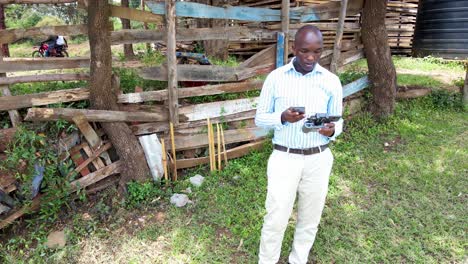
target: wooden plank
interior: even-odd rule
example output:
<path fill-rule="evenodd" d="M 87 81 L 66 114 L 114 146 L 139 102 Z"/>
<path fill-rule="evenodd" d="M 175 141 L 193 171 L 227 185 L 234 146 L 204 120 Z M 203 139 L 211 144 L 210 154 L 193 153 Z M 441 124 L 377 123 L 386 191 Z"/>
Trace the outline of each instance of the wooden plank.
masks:
<path fill-rule="evenodd" d="M 13 110 L 8 111 L 8 112 L 12 126 L 15 127 L 19 126 L 22 120 L 20 115 L 18 111 L 14 110 Z M 8 85 L 0 85 L 0 91 L 1 93 L 0 98 L 5 97 L 11 96 L 11 92 Z M 2 45 L 0 45 L 0 63 L 4 63 L 5 57 L 4 59 Z M 4 71 L 0 70 L 0 78 L 5 77 L 6 77 L 6 72 L 8 71 Z"/>
<path fill-rule="evenodd" d="M 283 60 L 284 64 L 288 63 L 288 59 L 289 51 L 288 42 L 289 36 L 288 36 L 290 20 L 289 16 L 290 12 L 290 0 L 282 0 L 281 13 L 281 28 L 282 32 L 284 35 L 284 44 Z"/>
<path fill-rule="evenodd" d="M 211 6 L 198 3 L 188 2 L 176 2 L 176 15 L 182 17 L 206 18 L 217 19 L 227 19 L 260 22 L 276 22 L 281 21 L 281 11 L 271 9 L 240 6 L 216 7 Z M 305 22 L 324 20 L 339 17 L 340 4 L 335 2 L 331 2 L 313 6 L 306 6 L 291 8 L 289 13 L 290 19 Z M 148 1 L 147 4 L 153 13 L 161 15 L 165 14 L 165 4 L 152 1 Z M 353 0 L 346 11 L 350 15 L 355 15 L 361 11 L 363 4 L 363 0 Z"/>
<path fill-rule="evenodd" d="M 277 35 L 276 54 L 276 68 L 278 68 L 284 65 L 284 57 L 285 49 L 284 51 L 285 45 L 285 37 L 284 32 L 278 32 Z"/>
<path fill-rule="evenodd" d="M 253 98 L 248 98 L 232 100 L 216 102 L 208 103 L 186 106 L 180 108 L 179 113 L 187 117 L 189 121 L 205 120 L 208 118 L 213 119 L 211 118 L 243 112 L 255 109 L 258 101 L 258 97 Z"/>
<path fill-rule="evenodd" d="M 309 22 L 314 21 L 325 20 L 339 17 L 340 8 L 341 8 L 340 2 L 330 2 L 326 3 L 312 6 L 302 6 L 304 7 L 291 8 L 291 12 L 296 14 L 300 16 L 300 22 Z M 348 16 L 358 14 L 362 10 L 363 4 L 363 0 L 351 0 L 347 7 L 346 12 Z"/>
<path fill-rule="evenodd" d="M 89 58 L 79 57 L 72 58 L 6 58 L 2 61 L 0 61 L 0 72 L 8 72 L 31 71 L 40 70 L 61 69 L 84 68 L 88 68 L 90 62 Z"/>
<path fill-rule="evenodd" d="M 252 128 L 239 129 L 227 130 L 224 131 L 225 139 L 225 143 L 227 144 L 240 142 L 260 139 L 266 137 L 269 131 L 258 127 Z M 183 135 L 175 135 L 175 145 L 177 150 L 184 150 L 191 149 L 208 146 L 208 137 L 206 132 L 201 134 L 196 134 L 191 136 Z M 169 139 L 165 139 L 166 146 L 168 146 L 168 149 L 172 149 Z"/>
<path fill-rule="evenodd" d="M 77 167 L 80 167 L 83 163 L 87 162 L 86 161 L 81 152 L 81 151 L 83 147 L 86 143 L 82 143 L 82 144 L 72 147 L 70 151 L 70 158 Z M 85 166 L 79 170 L 79 172 L 81 176 L 85 176 L 89 174 L 90 172 L 89 168 L 88 168 Z M 64 156 L 60 156 L 61 160 L 65 160 L 66 159 L 66 155 Z M 94 160 L 90 160 L 91 163 Z M 65 152 L 66 154 L 69 152 Z"/>
<path fill-rule="evenodd" d="M 344 86 L 343 87 L 343 98 L 347 97 L 351 95 L 360 91 L 369 86 L 370 83 L 367 75 L 355 81 Z"/>
<path fill-rule="evenodd" d="M 103 161 L 99 158 L 92 160 L 92 163 L 96 169 L 97 170 L 101 169 L 101 168 L 105 167 L 105 165 Z M 85 153 L 88 157 L 92 156 L 93 153 L 91 149 L 88 144 L 84 144 L 82 148 Z"/>
<path fill-rule="evenodd" d="M 155 123 L 148 123 L 135 125 L 131 126 L 131 130 L 135 135 L 139 135 L 150 134 L 160 132 L 165 132 L 169 131 L 169 127 L 167 122 L 157 122 Z M 213 122 L 228 122 L 246 120 L 255 118 L 256 111 L 255 109 L 246 111 L 232 114 L 219 116 L 210 118 Z M 189 130 L 195 128 L 206 127 L 206 120 L 199 120 L 190 122 L 180 123 L 176 131 L 178 133 L 182 133 L 186 130 Z"/>
<path fill-rule="evenodd" d="M 236 76 L 238 72 L 237 68 L 223 66 L 203 65 L 182 65 L 178 64 L 177 67 L 177 77 L 178 81 L 193 81 L 216 82 L 222 82 L 239 81 Z M 139 70 L 139 74 L 143 79 L 166 81 L 168 80 L 168 71 L 166 66 L 161 66 L 157 67 L 151 67 L 143 68 Z"/>
<path fill-rule="evenodd" d="M 68 73 L 64 74 L 43 74 L 23 76 L 5 77 L 0 77 L 0 85 L 6 85 L 20 83 L 44 82 L 59 81 L 66 81 L 89 80 L 89 73 Z"/>
<path fill-rule="evenodd" d="M 218 28 L 192 28 L 190 29 L 178 28 L 176 34 L 176 38 L 178 42 L 185 41 L 210 40 L 222 39 L 231 41 L 244 39 L 251 40 L 249 39 L 262 40 L 274 40 L 276 33 L 274 30 L 244 27 L 220 27 Z M 130 30 L 120 30 L 111 32 L 111 39 L 112 45 L 140 43 L 146 42 L 149 43 L 161 41 L 166 41 L 167 34 L 166 30 L 140 30 L 132 29 Z"/>
<path fill-rule="evenodd" d="M 109 142 L 104 145 L 100 147 L 88 157 L 88 159 L 82 162 L 79 166 L 74 169 L 74 172 L 79 173 L 84 169 L 92 162 L 97 158 L 104 152 L 108 150 L 112 147 L 112 144 Z M 89 172 L 84 175 L 82 176 L 84 176 L 90 173 Z"/>
<path fill-rule="evenodd" d="M 176 15 L 180 17 L 208 18 L 215 19 L 224 19 L 241 20 L 261 22 L 266 22 L 281 21 L 281 17 L 280 10 L 275 10 L 263 8 L 257 8 L 241 6 L 216 7 L 199 3 L 189 2 L 176 2 Z M 165 14 L 164 3 L 160 3 L 152 1 L 146 1 L 147 5 L 153 13 L 161 15 Z"/>
<path fill-rule="evenodd" d="M 103 145 L 103 142 L 101 138 L 92 127 L 88 122 L 88 121 L 85 116 L 81 115 L 78 115 L 72 118 L 72 119 L 75 124 L 83 135 L 91 148 L 93 152 L 95 151 Z M 112 163 L 110 159 L 109 155 L 107 152 L 103 152 L 101 156 L 103 157 L 107 164 L 108 165 Z"/>
<path fill-rule="evenodd" d="M 341 7 L 339 17 L 338 25 L 336 33 L 335 41 L 333 51 L 332 60 L 330 66 L 330 71 L 334 73 L 337 73 L 338 67 L 338 62 L 340 58 L 342 45 L 342 40 L 344 28 L 344 23 L 346 15 L 346 11 L 348 3 L 348 0 L 341 0 Z"/>
<path fill-rule="evenodd" d="M 143 11 L 132 8 L 129 8 L 120 6 L 110 5 L 110 9 L 111 13 L 110 16 L 115 17 L 137 21 L 139 21 L 149 23 L 161 24 L 164 20 L 163 16 L 154 14 L 150 12 Z"/>
<path fill-rule="evenodd" d="M 276 45 L 272 45 L 268 47 L 257 53 L 245 61 L 241 63 L 240 67 L 246 68 L 250 67 L 254 67 L 262 65 L 266 63 L 275 63 Z"/>
<path fill-rule="evenodd" d="M 250 143 L 237 147 L 230 149 L 226 151 L 227 157 L 229 159 L 231 159 L 241 157 L 248 154 L 249 153 L 253 150 L 257 150 L 262 148 L 266 142 L 268 140 L 263 140 L 251 143 Z M 177 161 L 178 167 L 180 169 L 195 167 L 200 165 L 209 163 L 209 157 L 199 157 L 201 158 L 181 159 Z"/>
<path fill-rule="evenodd" d="M 169 120 L 173 125 L 177 126 L 179 123 L 178 115 L 179 111 L 178 94 L 177 83 L 179 78 L 178 71 L 176 53 L 176 0 L 165 0 L 166 8 L 166 15 L 167 47 L 166 55 L 167 61 L 167 73 L 168 89 L 167 87 L 168 95 Z M 177 171 L 175 168 L 175 176 L 177 179 Z M 175 157 L 175 150 L 174 152 L 174 159 Z"/>
<path fill-rule="evenodd" d="M 13 96 L 8 96 L 0 97 L 0 111 L 11 110 L 45 105 L 52 104 L 85 100 L 89 98 L 89 90 L 86 88 L 74 88 L 76 89 L 61 90 L 50 92 L 23 95 Z"/>
<path fill-rule="evenodd" d="M 102 110 L 77 109 L 63 108 L 30 108 L 25 119 L 27 121 L 54 121 L 61 120 L 72 121 L 74 116 L 82 114 L 91 122 L 145 122 L 166 121 L 167 117 L 159 113 L 135 112 L 114 111 Z"/>
<path fill-rule="evenodd" d="M 230 83 L 214 85 L 208 85 L 195 87 L 185 88 L 178 88 L 178 98 L 184 98 L 197 96 L 212 95 L 227 93 L 234 93 L 255 90 L 260 90 L 262 86 L 263 82 L 262 80 L 250 80 L 242 82 Z M 139 103 L 153 101 L 162 101 L 167 100 L 167 90 L 159 90 L 157 91 L 150 91 L 146 92 L 134 93 L 120 94 L 118 97 L 118 103 Z"/>
<path fill-rule="evenodd" d="M 8 29 L 0 30 L 0 43 L 4 43 L 6 44 L 15 42 L 24 38 L 37 37 L 47 37 L 51 35 L 63 35 L 68 36 L 83 35 L 87 35 L 87 25 L 86 24 L 82 25 L 70 25 L 52 26 L 36 27 L 24 29 Z"/>

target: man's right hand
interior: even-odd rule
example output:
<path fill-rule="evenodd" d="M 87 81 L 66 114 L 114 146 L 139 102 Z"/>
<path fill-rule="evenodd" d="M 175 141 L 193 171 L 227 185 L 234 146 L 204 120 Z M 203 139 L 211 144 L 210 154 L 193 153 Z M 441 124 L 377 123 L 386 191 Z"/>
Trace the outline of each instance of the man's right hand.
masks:
<path fill-rule="evenodd" d="M 290 107 L 282 113 L 281 117 L 281 121 L 282 123 L 286 122 L 293 123 L 297 122 L 301 120 L 305 117 L 305 114 L 301 114 L 298 112 L 294 111 L 292 107 Z"/>

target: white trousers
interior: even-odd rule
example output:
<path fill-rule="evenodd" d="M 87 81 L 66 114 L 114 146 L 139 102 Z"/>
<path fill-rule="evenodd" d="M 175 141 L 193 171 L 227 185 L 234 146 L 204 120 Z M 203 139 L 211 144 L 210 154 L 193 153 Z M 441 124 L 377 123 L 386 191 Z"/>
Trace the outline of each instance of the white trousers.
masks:
<path fill-rule="evenodd" d="M 283 237 L 292 212 L 297 192 L 298 194 L 298 216 L 295 231 L 292 251 L 289 256 L 289 264 L 306 264 L 317 232 L 328 189 L 329 177 L 333 162 L 333 156 L 329 148 L 320 153 L 309 155 L 292 154 L 274 150 L 269 159 L 267 171 L 268 180 L 267 195 L 265 205 L 267 213 L 265 217 L 261 235 L 259 258 L 259 264 L 276 264 L 280 256 Z"/>

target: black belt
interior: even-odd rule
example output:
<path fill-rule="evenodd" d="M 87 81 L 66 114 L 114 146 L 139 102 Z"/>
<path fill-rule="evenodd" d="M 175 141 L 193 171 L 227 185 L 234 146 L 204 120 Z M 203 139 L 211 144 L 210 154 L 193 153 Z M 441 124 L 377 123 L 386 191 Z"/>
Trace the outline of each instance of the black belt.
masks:
<path fill-rule="evenodd" d="M 321 146 L 305 149 L 296 149 L 290 148 L 283 146 L 275 144 L 274 145 L 274 149 L 277 150 L 281 151 L 295 154 L 310 155 L 322 152 L 328 148 L 328 144 L 323 145 Z"/>

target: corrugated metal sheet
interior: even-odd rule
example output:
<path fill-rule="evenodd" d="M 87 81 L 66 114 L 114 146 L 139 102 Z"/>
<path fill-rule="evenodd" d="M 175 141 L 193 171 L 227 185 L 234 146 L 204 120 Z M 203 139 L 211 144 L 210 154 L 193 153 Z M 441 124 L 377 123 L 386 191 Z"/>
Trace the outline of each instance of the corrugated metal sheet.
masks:
<path fill-rule="evenodd" d="M 413 55 L 421 57 L 430 55 L 440 57 L 451 59 L 468 59 L 468 0 L 420 0 L 413 43 Z"/>

